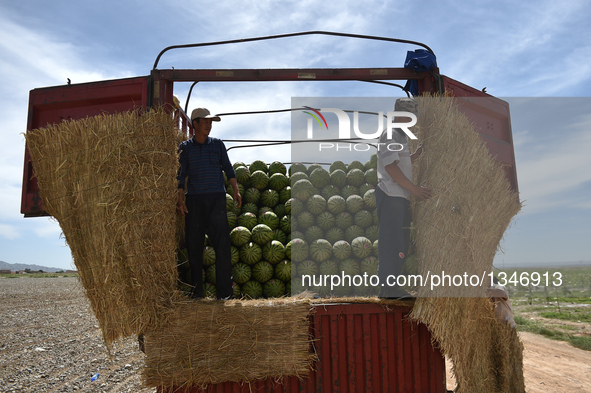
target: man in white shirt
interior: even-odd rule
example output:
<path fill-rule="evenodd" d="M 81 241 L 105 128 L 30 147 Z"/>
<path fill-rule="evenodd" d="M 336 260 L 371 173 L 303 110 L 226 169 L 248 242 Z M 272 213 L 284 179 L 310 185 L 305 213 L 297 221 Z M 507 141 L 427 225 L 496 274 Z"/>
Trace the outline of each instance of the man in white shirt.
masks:
<path fill-rule="evenodd" d="M 412 163 L 421 153 L 420 147 L 411 155 L 409 149 L 408 138 L 402 130 L 394 129 L 392 133 L 392 140 L 388 140 L 386 132 L 381 135 L 379 142 L 381 147 L 378 151 L 378 185 L 375 192 L 379 225 L 378 256 L 379 261 L 378 272 L 381 288 L 379 296 L 383 298 L 394 298 L 398 299 L 411 298 L 409 294 L 401 288 L 395 285 L 388 285 L 388 276 L 397 278 L 400 274 L 409 249 L 411 217 L 410 199 L 412 195 L 422 200 L 431 198 L 431 189 L 413 184 Z M 405 111 L 417 115 L 417 102 L 409 98 L 399 98 L 395 104 L 395 111 Z M 407 118 L 396 118 L 397 123 L 407 122 Z M 391 278 L 389 283 L 396 284 Z M 387 144 L 393 148 L 386 148 Z"/>

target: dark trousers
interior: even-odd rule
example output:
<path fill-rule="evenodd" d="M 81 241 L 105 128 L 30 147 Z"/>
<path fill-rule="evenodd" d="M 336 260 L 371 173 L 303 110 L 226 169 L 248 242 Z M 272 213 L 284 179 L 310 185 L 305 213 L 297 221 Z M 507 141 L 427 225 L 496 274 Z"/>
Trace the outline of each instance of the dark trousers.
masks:
<path fill-rule="evenodd" d="M 185 218 L 185 224 L 186 242 L 190 266 L 194 297 L 203 297 L 203 278 L 202 274 L 205 234 L 207 234 L 216 254 L 216 286 L 218 298 L 224 298 L 233 294 L 232 288 L 230 235 L 225 198 L 200 199 L 190 195 L 186 195 L 186 204 L 188 212 Z"/>
<path fill-rule="evenodd" d="M 378 187 L 376 187 L 375 195 L 379 222 L 378 253 L 378 275 L 381 287 L 380 296 L 386 297 L 399 295 L 401 289 L 395 285 L 389 286 L 386 281 L 388 276 L 399 276 L 401 272 L 409 248 L 410 238 L 411 214 L 410 201 L 402 197 L 392 197 L 387 195 Z"/>

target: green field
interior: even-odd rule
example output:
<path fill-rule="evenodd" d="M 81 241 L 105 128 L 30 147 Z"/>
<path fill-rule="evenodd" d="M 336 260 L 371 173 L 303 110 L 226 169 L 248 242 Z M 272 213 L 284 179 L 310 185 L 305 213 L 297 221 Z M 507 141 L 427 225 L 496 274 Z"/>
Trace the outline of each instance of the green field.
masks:
<path fill-rule="evenodd" d="M 524 268 L 500 269 L 494 273 L 506 287 L 509 292 L 513 307 L 518 330 L 540 334 L 552 339 L 567 341 L 577 348 L 591 350 L 591 266 L 548 268 Z"/>

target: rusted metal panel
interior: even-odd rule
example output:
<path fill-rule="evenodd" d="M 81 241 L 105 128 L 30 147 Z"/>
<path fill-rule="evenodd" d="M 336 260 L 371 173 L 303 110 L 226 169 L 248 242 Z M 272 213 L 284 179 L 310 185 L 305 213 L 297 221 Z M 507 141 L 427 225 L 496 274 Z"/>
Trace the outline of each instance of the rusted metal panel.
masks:
<path fill-rule="evenodd" d="M 408 319 L 411 308 L 406 306 L 386 306 L 373 303 L 355 304 L 325 304 L 315 305 L 315 311 L 312 315 L 310 324 L 314 350 L 318 356 L 318 361 L 308 376 L 301 380 L 295 377 L 287 377 L 282 381 L 262 380 L 239 384 L 228 382 L 209 386 L 204 389 L 174 390 L 158 389 L 158 393 L 202 393 L 293 392 L 353 393 L 358 392 L 377 392 L 394 393 L 398 392 L 431 393 L 446 392 L 444 359 L 440 351 L 432 346 L 430 333 L 426 327 Z"/>

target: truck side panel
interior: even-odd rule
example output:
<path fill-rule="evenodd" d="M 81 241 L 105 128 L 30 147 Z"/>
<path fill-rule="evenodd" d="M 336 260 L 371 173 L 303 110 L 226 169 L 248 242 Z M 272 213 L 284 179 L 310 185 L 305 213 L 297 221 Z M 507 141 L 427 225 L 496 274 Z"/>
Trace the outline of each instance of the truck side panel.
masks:
<path fill-rule="evenodd" d="M 319 356 L 313 370 L 303 380 L 293 376 L 278 382 L 272 379 L 253 381 L 249 383 L 228 382 L 210 385 L 203 389 L 199 388 L 187 389 L 182 388 L 172 389 L 159 388 L 157 393 L 231 393 L 266 392 L 318 392 L 329 393 L 386 392 L 441 393 L 446 392 L 445 367 L 444 359 L 439 349 L 433 347 L 431 335 L 426 326 L 410 320 L 407 315 L 411 310 L 410 306 L 390 306 L 368 303 L 360 304 L 343 303 L 315 305 L 311 318 L 311 336 L 314 341 L 312 350 Z"/>
<path fill-rule="evenodd" d="M 446 92 L 452 95 L 458 99 L 458 107 L 474 125 L 476 130 L 480 135 L 490 153 L 502 166 L 513 191 L 518 194 L 518 186 L 511 126 L 509 104 L 502 100 L 447 77 L 443 77 Z"/>

